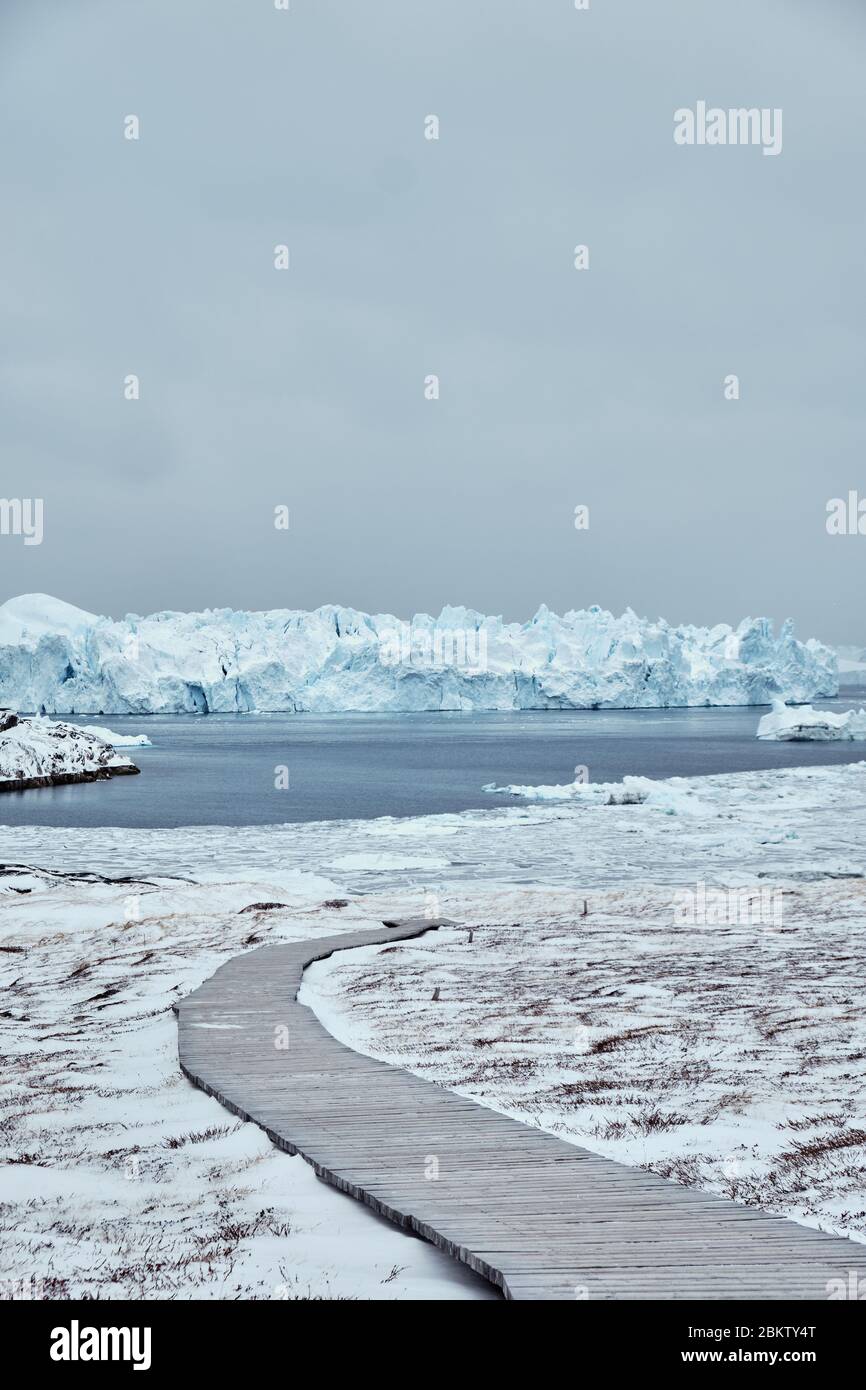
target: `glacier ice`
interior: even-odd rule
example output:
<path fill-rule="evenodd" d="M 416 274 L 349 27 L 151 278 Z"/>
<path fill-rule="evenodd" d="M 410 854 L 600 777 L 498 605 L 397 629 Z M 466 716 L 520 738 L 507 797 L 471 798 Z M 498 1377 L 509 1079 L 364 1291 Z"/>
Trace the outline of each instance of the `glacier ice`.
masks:
<path fill-rule="evenodd" d="M 784 700 L 776 699 L 770 712 L 759 721 L 757 737 L 763 740 L 788 741 L 843 741 L 866 740 L 866 709 L 852 710 L 842 713 L 812 709 L 811 705 L 799 708 L 789 708 Z"/>
<path fill-rule="evenodd" d="M 859 679 L 866 670 L 866 649 L 851 644 L 835 647 L 839 673 L 847 675 L 856 675 Z"/>
<path fill-rule="evenodd" d="M 799 703 L 838 692 L 835 652 L 815 640 L 797 641 L 789 620 L 775 637 L 769 619 L 745 619 L 737 628 L 680 626 L 641 618 L 629 609 L 618 618 L 596 606 L 558 616 L 543 605 L 529 622 L 517 625 L 461 607 L 446 607 L 437 619 L 421 614 L 407 622 L 329 604 L 312 612 L 284 609 L 256 613 L 217 609 L 197 613 L 163 612 L 113 621 L 44 595 L 27 595 L 0 605 L 0 705 L 58 714 L 344 711 L 379 712 L 758 705 L 782 694 Z"/>

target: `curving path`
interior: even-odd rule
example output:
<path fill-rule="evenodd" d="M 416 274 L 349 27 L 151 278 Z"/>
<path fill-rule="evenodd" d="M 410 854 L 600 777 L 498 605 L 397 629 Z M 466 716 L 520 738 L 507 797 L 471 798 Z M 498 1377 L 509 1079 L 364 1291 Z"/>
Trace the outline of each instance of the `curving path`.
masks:
<path fill-rule="evenodd" d="M 276 1145 L 309 1161 L 321 1178 L 371 1206 L 378 1213 L 426 1238 L 518 1299 L 827 1299 L 836 1279 L 849 1289 L 866 1278 L 866 1246 L 689 1189 L 576 1147 L 389 1065 L 358 1054 L 335 1040 L 296 998 L 305 965 L 340 950 L 417 936 L 450 921 L 405 921 L 376 931 L 263 947 L 231 959 L 177 1007 L 180 1063 L 185 1075 L 236 1114 L 262 1126 Z"/>

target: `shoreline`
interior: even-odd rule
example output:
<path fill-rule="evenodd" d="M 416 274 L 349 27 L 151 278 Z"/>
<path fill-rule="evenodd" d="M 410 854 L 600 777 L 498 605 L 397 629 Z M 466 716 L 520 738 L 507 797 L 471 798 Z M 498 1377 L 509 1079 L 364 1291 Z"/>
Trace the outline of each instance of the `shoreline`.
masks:
<path fill-rule="evenodd" d="M 103 780 L 116 776 L 140 774 L 141 769 L 131 764 L 127 766 L 107 767 L 73 773 L 50 774 L 38 777 L 7 779 L 0 780 L 0 793 L 42 789 L 56 786 Z"/>
<path fill-rule="evenodd" d="M 576 713 L 655 713 L 672 711 L 771 709 L 776 695 L 762 701 L 743 700 L 730 702 L 709 700 L 632 704 L 611 703 L 603 699 L 579 703 L 516 705 L 444 705 L 440 702 L 415 708 L 391 708 L 383 706 L 332 708 L 294 707 L 232 709 L 215 707 L 204 709 L 76 709 L 64 711 L 40 705 L 39 709 L 19 709 L 22 718 L 46 717 L 61 722 L 85 718 L 132 719 L 155 718 L 189 718 L 195 720 L 214 718 L 283 717 L 310 716 L 315 718 L 356 716 L 395 717 L 442 715 L 542 715 Z M 794 709 L 818 701 L 825 702 L 855 698 L 866 686 L 866 677 L 854 684 L 837 683 L 836 691 L 819 691 L 803 699 L 786 698 L 786 703 Z"/>

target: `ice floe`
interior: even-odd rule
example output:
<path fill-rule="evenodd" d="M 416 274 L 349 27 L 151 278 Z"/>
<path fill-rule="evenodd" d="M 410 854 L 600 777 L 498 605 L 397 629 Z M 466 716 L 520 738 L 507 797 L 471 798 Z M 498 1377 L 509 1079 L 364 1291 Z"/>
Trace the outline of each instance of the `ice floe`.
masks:
<path fill-rule="evenodd" d="M 852 710 L 841 713 L 813 709 L 811 705 L 791 707 L 782 700 L 775 700 L 771 712 L 762 717 L 758 725 L 757 738 L 765 740 L 788 741 L 841 741 L 866 740 L 866 709 Z"/>

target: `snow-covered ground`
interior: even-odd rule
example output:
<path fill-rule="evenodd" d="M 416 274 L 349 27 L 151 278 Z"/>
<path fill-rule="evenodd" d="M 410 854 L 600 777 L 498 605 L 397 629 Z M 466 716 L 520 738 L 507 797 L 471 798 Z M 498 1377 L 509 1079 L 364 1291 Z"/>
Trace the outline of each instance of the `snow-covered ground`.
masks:
<path fill-rule="evenodd" d="M 341 912 L 322 905 L 337 889 L 328 880 L 291 871 L 243 881 L 207 876 L 204 884 L 153 878 L 118 883 L 7 866 L 0 876 L 0 967 L 4 1064 L 0 1101 L 0 1296 L 127 1298 L 489 1298 L 495 1291 L 429 1244 L 411 1239 L 355 1201 L 320 1183 L 306 1162 L 275 1149 L 257 1126 L 242 1123 L 180 1075 L 173 1001 L 191 991 L 226 958 L 260 941 L 297 940 L 380 923 L 365 906 L 350 905 Z M 260 901 L 283 902 L 286 909 L 248 913 L 241 909 Z"/>
<path fill-rule="evenodd" d="M 841 741 L 866 740 L 866 709 L 852 710 L 841 713 L 813 709 L 811 705 L 792 708 L 786 705 L 784 701 L 776 700 L 770 713 L 762 717 L 758 724 L 757 738 L 778 741 Z"/>
<path fill-rule="evenodd" d="M 658 782 L 644 799 L 605 795 L 443 816 L 295 825 L 165 830 L 3 828 L 6 897 L 0 915 L 7 1065 L 2 1093 L 6 1166 L 0 1173 L 6 1275 L 62 1280 L 73 1290 L 282 1297 L 275 1289 L 360 1296 L 454 1296 L 453 1269 L 424 1247 L 387 1228 L 358 1226 L 371 1214 L 312 1182 L 308 1169 L 274 1150 L 179 1076 L 171 1000 L 195 987 L 225 957 L 261 941 L 328 934 L 393 915 L 448 915 L 476 931 L 441 932 L 360 962 L 340 957 L 307 982 L 330 1025 L 351 1031 L 352 1042 L 606 1153 L 855 1235 L 866 1218 L 863 991 L 866 914 L 866 763 Z M 257 900 L 285 902 L 286 912 L 240 913 Z M 717 888 L 747 890 L 755 911 Z M 133 881 L 102 884 L 99 873 Z"/>
<path fill-rule="evenodd" d="M 17 790 L 62 782 L 88 780 L 139 771 L 130 759 L 116 753 L 112 742 L 106 739 L 107 730 L 80 727 L 61 721 L 53 722 L 43 717 L 21 718 L 11 711 L 0 711 L 0 790 Z"/>
<path fill-rule="evenodd" d="M 617 892 L 514 894 L 506 904 L 495 891 L 443 895 L 443 910 L 474 929 L 438 930 L 416 941 L 341 953 L 308 968 L 300 997 L 340 1041 L 596 1152 L 773 1212 L 866 1241 L 866 881 L 857 879 L 786 885 L 754 883 L 750 897 L 703 892 L 710 909 L 690 912 L 671 890 L 642 884 Z"/>
<path fill-rule="evenodd" d="M 42 594 L 13 598 L 0 607 L 0 698 L 21 708 L 60 714 L 285 711 L 394 711 L 604 708 L 761 704 L 782 693 L 796 701 L 835 695 L 838 685 L 835 653 L 815 640 L 797 641 L 788 622 L 776 638 L 767 619 L 744 619 L 735 630 L 724 623 L 708 629 L 648 620 L 628 610 L 618 618 L 596 606 L 559 617 L 543 606 L 528 623 L 507 623 L 463 607 L 445 608 L 437 619 L 421 614 L 406 622 L 387 614 L 371 615 L 331 605 L 309 612 L 286 609 L 249 613 L 225 609 L 191 613 L 166 612 L 112 621 Z"/>

